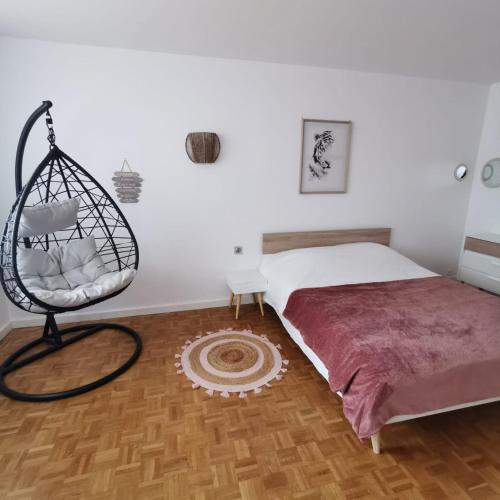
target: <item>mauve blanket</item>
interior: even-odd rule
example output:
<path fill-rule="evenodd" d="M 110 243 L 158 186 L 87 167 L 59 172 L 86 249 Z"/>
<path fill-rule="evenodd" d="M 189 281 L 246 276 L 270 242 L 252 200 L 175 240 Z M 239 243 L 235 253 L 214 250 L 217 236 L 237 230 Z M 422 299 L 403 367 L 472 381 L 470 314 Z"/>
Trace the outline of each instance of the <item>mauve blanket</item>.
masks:
<path fill-rule="evenodd" d="M 329 371 L 329 383 L 332 391 L 342 391 L 344 413 L 360 438 L 366 438 L 377 432 L 390 417 L 397 415 L 416 414 L 454 405 L 500 396 L 500 298 L 444 277 L 430 277 L 418 279 L 301 289 L 294 291 L 289 297 L 284 315 L 300 332 L 306 344 L 318 355 Z"/>

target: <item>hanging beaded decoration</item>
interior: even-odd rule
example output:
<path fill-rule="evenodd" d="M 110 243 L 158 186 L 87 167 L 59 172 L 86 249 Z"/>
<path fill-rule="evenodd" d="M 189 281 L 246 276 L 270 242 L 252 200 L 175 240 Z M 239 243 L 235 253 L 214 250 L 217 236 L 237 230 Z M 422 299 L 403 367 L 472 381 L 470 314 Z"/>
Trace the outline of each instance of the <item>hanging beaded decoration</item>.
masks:
<path fill-rule="evenodd" d="M 143 179 L 141 178 L 139 173 L 132 171 L 127 159 L 124 159 L 121 170 L 114 173 L 113 180 L 118 198 L 121 203 L 138 203 Z"/>

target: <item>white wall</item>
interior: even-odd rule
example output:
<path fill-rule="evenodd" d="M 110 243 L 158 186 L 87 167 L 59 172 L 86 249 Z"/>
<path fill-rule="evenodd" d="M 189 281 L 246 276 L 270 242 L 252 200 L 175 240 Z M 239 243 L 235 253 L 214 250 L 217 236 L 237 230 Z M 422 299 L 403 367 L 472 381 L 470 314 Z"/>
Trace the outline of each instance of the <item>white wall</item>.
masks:
<path fill-rule="evenodd" d="M 111 176 L 125 156 L 145 179 L 141 203 L 122 207 L 139 240 L 143 260 L 137 280 L 126 293 L 93 309 L 99 310 L 197 303 L 225 298 L 224 271 L 233 267 L 258 266 L 262 232 L 272 231 L 379 226 L 393 227 L 393 247 L 439 273 L 456 270 L 471 182 L 457 183 L 452 176 L 456 163 L 474 163 L 488 88 L 480 85 L 284 65 L 181 56 L 116 49 L 77 46 L 4 38 L 0 42 L 2 76 L 0 126 L 0 160 L 3 219 L 13 196 L 13 165 L 18 135 L 27 116 L 44 99 L 51 98 L 58 144 L 111 189 Z M 354 121 L 348 195 L 298 195 L 301 117 Z M 184 138 L 189 131 L 217 131 L 222 147 L 220 159 L 212 166 L 193 166 L 184 152 Z M 44 124 L 36 125 L 26 152 L 26 175 L 47 152 Z M 244 245 L 244 256 L 233 256 L 233 245 Z M 13 319 L 21 314 L 13 309 Z"/>
<path fill-rule="evenodd" d="M 500 233 L 500 188 L 493 189 L 485 187 L 481 180 L 481 174 L 482 168 L 485 163 L 493 158 L 500 157 L 500 82 L 490 87 L 490 89 L 488 101 L 477 159 L 470 201 L 465 233 L 470 234 L 489 232 Z"/>
<path fill-rule="evenodd" d="M 8 332 L 9 328 L 9 322 L 10 324 L 7 305 L 7 300 L 2 291 L 0 291 L 0 339 Z"/>

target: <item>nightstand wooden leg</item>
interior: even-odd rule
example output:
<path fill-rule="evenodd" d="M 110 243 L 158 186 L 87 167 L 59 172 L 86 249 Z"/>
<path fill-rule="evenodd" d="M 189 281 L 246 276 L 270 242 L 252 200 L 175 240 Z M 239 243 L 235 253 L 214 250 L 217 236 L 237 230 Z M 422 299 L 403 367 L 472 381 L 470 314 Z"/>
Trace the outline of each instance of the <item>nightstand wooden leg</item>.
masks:
<path fill-rule="evenodd" d="M 264 316 L 263 302 L 262 297 L 262 293 L 260 292 L 258 292 L 257 295 L 258 300 L 261 313 L 262 316 Z"/>
<path fill-rule="evenodd" d="M 237 294 L 236 297 L 236 313 L 235 318 L 238 319 L 240 306 L 241 302 L 241 294 Z"/>
<path fill-rule="evenodd" d="M 254 304 L 257 304 L 258 300 L 257 299 L 256 293 L 251 294 L 253 295 Z"/>
<path fill-rule="evenodd" d="M 229 307 L 232 307 L 234 299 L 234 294 L 231 290 L 230 296 Z"/>

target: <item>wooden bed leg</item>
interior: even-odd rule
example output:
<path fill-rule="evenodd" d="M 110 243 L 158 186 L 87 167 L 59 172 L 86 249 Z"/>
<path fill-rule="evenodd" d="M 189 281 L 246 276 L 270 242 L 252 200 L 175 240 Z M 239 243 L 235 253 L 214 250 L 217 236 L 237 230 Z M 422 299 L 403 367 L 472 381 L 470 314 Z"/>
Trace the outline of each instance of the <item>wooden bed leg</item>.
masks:
<path fill-rule="evenodd" d="M 261 315 L 262 316 L 264 316 L 263 301 L 262 292 L 259 292 L 255 295 L 257 295 L 257 297 L 260 309 Z"/>
<path fill-rule="evenodd" d="M 373 452 L 376 454 L 380 454 L 380 432 L 377 432 L 377 433 L 371 436 L 371 441 Z"/>
<path fill-rule="evenodd" d="M 236 310 L 235 319 L 238 319 L 239 315 L 240 306 L 241 302 L 241 294 L 237 294 L 236 297 Z"/>

